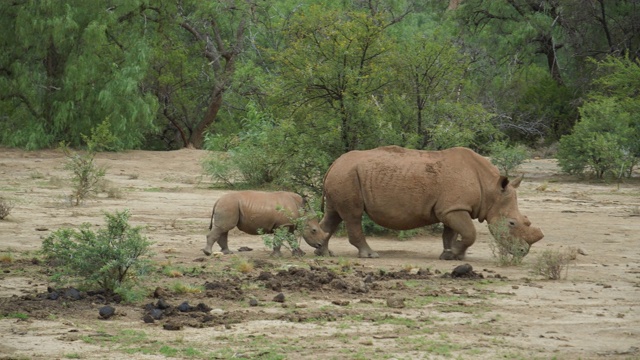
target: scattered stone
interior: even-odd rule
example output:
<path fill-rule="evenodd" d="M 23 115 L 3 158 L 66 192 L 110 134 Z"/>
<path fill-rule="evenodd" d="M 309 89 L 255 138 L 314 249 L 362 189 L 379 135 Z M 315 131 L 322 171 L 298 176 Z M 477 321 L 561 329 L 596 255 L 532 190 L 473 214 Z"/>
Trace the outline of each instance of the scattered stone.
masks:
<path fill-rule="evenodd" d="M 108 306 L 104 306 L 99 309 L 99 313 L 100 317 L 104 319 L 108 319 L 114 315 L 115 314 L 115 310 L 113 307 L 106 305 Z"/>
<path fill-rule="evenodd" d="M 471 273 L 473 269 L 471 265 L 467 263 L 467 264 L 460 265 L 455 268 L 454 269 L 451 274 L 452 278 L 457 278 L 466 276 Z"/>
<path fill-rule="evenodd" d="M 73 288 L 66 289 L 64 294 L 65 298 L 72 300 L 78 300 L 81 298 L 81 294 L 80 293 L 77 289 Z"/>
<path fill-rule="evenodd" d="M 265 281 L 271 279 L 273 276 L 273 274 L 267 271 L 261 271 L 257 279 L 263 281 Z"/>
<path fill-rule="evenodd" d="M 394 296 L 387 298 L 387 306 L 391 308 L 403 308 L 405 307 L 404 298 L 395 296 Z"/>
<path fill-rule="evenodd" d="M 148 315 L 153 319 L 155 320 L 159 320 L 163 318 L 163 311 L 159 309 L 152 309 L 149 313 Z"/>
<path fill-rule="evenodd" d="M 209 312 L 213 309 L 207 305 L 203 303 L 199 303 L 195 308 L 195 311 L 204 312 Z"/>
<path fill-rule="evenodd" d="M 152 315 L 148 314 L 146 314 L 145 316 L 144 314 L 143 321 L 146 323 L 154 323 L 155 321 L 155 320 Z"/>
<path fill-rule="evenodd" d="M 340 306 L 345 306 L 349 305 L 350 302 L 347 300 L 334 300 L 333 299 L 332 304 Z"/>
<path fill-rule="evenodd" d="M 363 281 L 368 284 L 368 283 L 372 283 L 374 279 L 373 275 L 371 274 L 367 274 L 367 275 L 364 279 Z"/>
<path fill-rule="evenodd" d="M 161 298 L 159 299 L 166 298 L 167 296 L 167 294 L 166 290 L 162 289 L 161 287 L 157 287 L 154 292 L 153 296 L 155 297 L 153 298 Z"/>
<path fill-rule="evenodd" d="M 216 308 L 217 309 L 213 309 L 209 311 L 210 314 L 217 315 L 222 315 L 226 312 L 222 309 Z"/>
<path fill-rule="evenodd" d="M 156 308 L 163 310 L 167 309 L 172 305 L 169 305 L 164 299 L 160 299 L 157 301 Z"/>
<path fill-rule="evenodd" d="M 48 293 L 48 299 L 53 300 L 57 300 L 59 297 L 59 293 L 55 291 Z"/>
<path fill-rule="evenodd" d="M 295 306 L 295 308 L 306 308 L 309 306 L 305 303 L 296 303 Z"/>
<path fill-rule="evenodd" d="M 285 300 L 285 295 L 282 293 L 278 293 L 273 299 L 274 303 L 275 302 L 283 303 Z"/>
<path fill-rule="evenodd" d="M 166 330 L 175 331 L 183 329 L 181 324 L 169 322 L 164 324 L 163 327 Z"/>
<path fill-rule="evenodd" d="M 578 254 L 585 256 L 587 256 L 587 252 L 582 248 L 578 248 L 577 251 Z"/>
<path fill-rule="evenodd" d="M 512 289 L 519 289 L 519 286 L 517 285 L 512 285 Z"/>
<path fill-rule="evenodd" d="M 252 251 L 253 249 L 249 247 L 243 246 L 238 249 L 239 252 L 245 252 Z"/>
<path fill-rule="evenodd" d="M 253 307 L 258 306 L 258 304 L 259 304 L 257 299 L 255 298 L 251 298 L 249 301 L 249 305 Z"/>
<path fill-rule="evenodd" d="M 186 301 L 182 303 L 176 308 L 180 311 L 183 312 L 188 312 L 192 310 L 192 307 L 189 305 L 187 301 Z"/>

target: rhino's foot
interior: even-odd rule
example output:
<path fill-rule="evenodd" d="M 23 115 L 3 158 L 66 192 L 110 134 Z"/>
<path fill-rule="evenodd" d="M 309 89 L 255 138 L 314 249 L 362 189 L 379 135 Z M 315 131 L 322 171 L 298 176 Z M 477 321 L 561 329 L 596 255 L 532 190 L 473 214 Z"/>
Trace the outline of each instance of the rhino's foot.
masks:
<path fill-rule="evenodd" d="M 359 257 L 364 258 L 379 258 L 379 254 L 378 253 L 374 251 L 369 249 L 370 250 L 359 251 Z"/>
<path fill-rule="evenodd" d="M 283 256 L 280 250 L 273 250 L 271 254 L 270 253 L 270 257 L 277 258 L 281 258 Z"/>
<path fill-rule="evenodd" d="M 226 255 L 233 254 L 233 251 L 232 251 L 228 249 L 221 249 L 221 252 Z"/>
<path fill-rule="evenodd" d="M 206 256 L 210 256 L 212 253 L 211 251 L 203 248 L 202 250 L 203 252 Z"/>
<path fill-rule="evenodd" d="M 464 258 L 464 254 L 455 254 L 450 250 L 444 250 L 440 256 L 439 259 L 442 260 L 463 260 Z"/>

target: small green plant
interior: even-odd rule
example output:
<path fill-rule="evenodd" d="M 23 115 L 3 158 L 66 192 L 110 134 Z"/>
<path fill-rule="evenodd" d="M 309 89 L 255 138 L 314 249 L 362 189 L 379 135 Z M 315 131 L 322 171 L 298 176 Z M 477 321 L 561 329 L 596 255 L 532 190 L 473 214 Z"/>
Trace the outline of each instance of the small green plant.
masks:
<path fill-rule="evenodd" d="M 61 143 L 60 146 L 67 159 L 64 169 L 72 172 L 73 191 L 70 197 L 72 204 L 76 206 L 80 205 L 83 201 L 95 193 L 97 188 L 101 183 L 106 173 L 106 168 L 97 166 L 94 161 L 95 153 L 93 146 L 89 146 L 87 151 L 83 153 L 79 153 L 71 150 L 65 143 Z"/>
<path fill-rule="evenodd" d="M 14 207 L 14 202 L 11 200 L 0 197 L 0 220 L 2 220 L 6 218 L 11 212 Z"/>
<path fill-rule="evenodd" d="M 150 242 L 141 233 L 142 227 L 132 227 L 128 222 L 130 215 L 128 210 L 111 214 L 105 213 L 107 225 L 96 232 L 91 230 L 91 224 L 85 223 L 78 230 L 63 228 L 56 230 L 43 241 L 42 251 L 47 260 L 52 265 L 58 270 L 55 281 L 64 282 L 76 280 L 90 287 L 97 287 L 114 293 L 120 288 L 136 284 L 140 278 L 148 274 L 150 266 Z"/>
<path fill-rule="evenodd" d="M 528 150 L 522 145 L 511 146 L 505 141 L 499 141 L 493 143 L 489 148 L 492 163 L 498 167 L 503 175 L 509 176 L 509 172 L 515 169 L 528 158 Z"/>
<path fill-rule="evenodd" d="M 565 279 L 568 272 L 568 266 L 576 257 L 577 250 L 571 249 L 563 251 L 546 249 L 537 257 L 532 265 L 532 271 L 535 275 L 539 275 L 551 280 L 557 280 L 562 278 L 564 273 Z"/>
<path fill-rule="evenodd" d="M 14 262 L 15 260 L 13 254 L 9 252 L 2 252 L 4 253 L 0 253 L 0 263 L 2 263 L 9 264 Z"/>
<path fill-rule="evenodd" d="M 239 257 L 234 257 L 232 261 L 232 267 L 237 271 L 243 274 L 247 274 L 253 271 L 254 267 L 254 264 L 252 260 Z"/>
<path fill-rule="evenodd" d="M 493 238 L 490 243 L 490 247 L 497 264 L 501 266 L 520 265 L 528 252 L 529 246 L 524 240 L 511 236 L 509 230 L 508 221 L 504 218 L 493 224 L 489 224 L 489 228 Z"/>
<path fill-rule="evenodd" d="M 265 233 L 261 230 L 258 231 L 261 235 L 265 246 L 273 249 L 280 246 L 284 246 L 294 253 L 300 250 L 300 237 L 305 225 L 304 225 L 310 215 L 305 215 L 297 217 L 292 214 L 281 207 L 277 207 L 276 210 L 282 212 L 288 218 L 295 230 L 292 233 L 289 226 L 275 228 L 272 234 Z"/>
<path fill-rule="evenodd" d="M 203 288 L 199 286 L 196 286 L 192 285 L 182 282 L 174 282 L 170 287 L 171 291 L 172 291 L 176 294 L 194 294 L 201 293 L 203 292 Z"/>
<path fill-rule="evenodd" d="M 22 313 L 9 313 L 9 314 L 2 316 L 4 315 L 0 315 L 0 319 L 6 318 L 10 318 L 24 320 L 26 320 L 30 317 L 26 314 Z"/>

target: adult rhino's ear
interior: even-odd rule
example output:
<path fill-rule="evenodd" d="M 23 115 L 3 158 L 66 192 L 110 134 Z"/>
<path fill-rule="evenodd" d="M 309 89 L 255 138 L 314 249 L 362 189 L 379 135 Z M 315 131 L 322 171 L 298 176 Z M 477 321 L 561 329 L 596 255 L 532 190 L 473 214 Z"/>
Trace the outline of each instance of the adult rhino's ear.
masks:
<path fill-rule="evenodd" d="M 509 179 L 505 176 L 500 176 L 499 181 L 499 185 L 501 190 L 504 191 L 506 190 L 508 185 L 509 185 Z"/>

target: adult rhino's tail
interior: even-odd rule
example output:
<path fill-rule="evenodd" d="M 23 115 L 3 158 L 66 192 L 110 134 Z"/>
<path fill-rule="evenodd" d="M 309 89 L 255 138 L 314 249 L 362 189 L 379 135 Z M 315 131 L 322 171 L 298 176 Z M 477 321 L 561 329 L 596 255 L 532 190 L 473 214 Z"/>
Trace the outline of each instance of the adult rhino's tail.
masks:
<path fill-rule="evenodd" d="M 212 212 L 211 219 L 210 223 L 209 230 L 212 230 L 213 224 L 213 220 L 215 212 L 215 208 L 217 204 L 217 200 L 213 207 Z"/>

